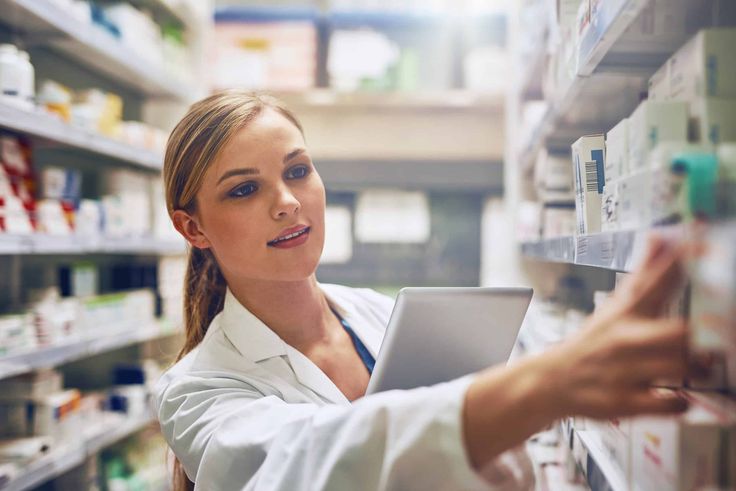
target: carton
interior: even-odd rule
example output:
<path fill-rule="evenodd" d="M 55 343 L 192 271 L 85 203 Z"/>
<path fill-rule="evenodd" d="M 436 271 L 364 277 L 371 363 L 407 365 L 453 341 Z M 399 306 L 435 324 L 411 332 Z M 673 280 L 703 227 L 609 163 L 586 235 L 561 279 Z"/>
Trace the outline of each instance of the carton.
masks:
<path fill-rule="evenodd" d="M 660 142 L 686 142 L 688 135 L 688 118 L 687 105 L 682 102 L 643 101 L 631 115 L 628 124 L 628 165 L 630 173 L 645 168 L 649 154 Z"/>
<path fill-rule="evenodd" d="M 605 176 L 606 185 L 628 174 L 629 168 L 628 161 L 629 151 L 628 146 L 629 134 L 629 122 L 627 117 L 614 126 L 606 135 Z"/>
<path fill-rule="evenodd" d="M 698 98 L 690 103 L 690 119 L 689 126 L 690 140 L 694 142 L 717 145 L 723 142 L 736 142 L 736 99 L 702 98 Z"/>
<path fill-rule="evenodd" d="M 583 136 L 572 145 L 573 168 L 575 181 L 575 192 L 577 223 L 577 233 L 581 235 L 596 233 L 601 231 L 601 201 L 605 179 L 605 139 L 603 134 Z"/>
<path fill-rule="evenodd" d="M 701 31 L 680 48 L 668 61 L 669 99 L 681 101 L 692 101 L 698 98 L 709 97 L 736 98 L 736 44 L 736 28 L 712 28 Z"/>
<path fill-rule="evenodd" d="M 717 354 L 713 377 L 710 381 L 695 383 L 693 386 L 736 391 L 736 314 L 736 248 L 736 225 L 724 226 L 712 228 L 705 238 L 706 248 L 705 253 L 691 266 L 691 294 L 690 317 L 691 349 L 695 352 L 711 352 Z"/>
<path fill-rule="evenodd" d="M 691 405 L 687 412 L 678 417 L 645 417 L 633 419 L 631 425 L 631 468 L 632 490 L 683 491 L 707 488 L 717 488 L 724 484 L 723 472 L 727 464 L 727 446 L 723 444 L 724 428 L 733 426 L 733 418 L 717 406 L 704 401 L 703 397 L 682 393 L 689 400 Z"/>

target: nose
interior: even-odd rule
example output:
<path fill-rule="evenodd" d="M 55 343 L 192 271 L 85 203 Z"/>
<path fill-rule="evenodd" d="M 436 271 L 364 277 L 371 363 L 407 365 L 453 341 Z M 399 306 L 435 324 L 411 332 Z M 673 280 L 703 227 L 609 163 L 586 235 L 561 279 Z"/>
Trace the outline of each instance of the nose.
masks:
<path fill-rule="evenodd" d="M 287 185 L 283 184 L 276 189 L 272 210 L 272 215 L 274 219 L 280 219 L 297 213 L 300 208 L 300 203 Z"/>

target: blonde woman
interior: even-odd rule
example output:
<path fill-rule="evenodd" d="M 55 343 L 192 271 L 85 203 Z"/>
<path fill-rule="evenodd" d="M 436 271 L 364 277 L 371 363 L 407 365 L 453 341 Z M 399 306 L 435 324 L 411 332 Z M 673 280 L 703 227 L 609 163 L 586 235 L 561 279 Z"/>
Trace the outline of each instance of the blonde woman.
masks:
<path fill-rule="evenodd" d="M 428 490 L 519 489 L 531 486 L 523 455 L 516 449 L 531 435 L 562 417 L 573 415 L 606 418 L 645 413 L 673 413 L 685 409 L 682 400 L 652 392 L 651 381 L 685 376 L 686 329 L 681 321 L 656 317 L 677 282 L 680 253 L 655 240 L 640 272 L 577 337 L 542 354 L 436 386 L 363 397 L 393 301 L 373 291 L 319 283 L 314 277 L 324 242 L 325 189 L 308 152 L 301 127 L 294 115 L 273 98 L 231 90 L 196 102 L 170 135 L 165 157 L 164 176 L 168 209 L 175 226 L 191 246 L 185 291 L 186 342 L 175 365 L 163 376 L 157 387 L 158 415 L 163 433 L 178 459 L 175 481 L 178 489 L 225 490 Z"/>

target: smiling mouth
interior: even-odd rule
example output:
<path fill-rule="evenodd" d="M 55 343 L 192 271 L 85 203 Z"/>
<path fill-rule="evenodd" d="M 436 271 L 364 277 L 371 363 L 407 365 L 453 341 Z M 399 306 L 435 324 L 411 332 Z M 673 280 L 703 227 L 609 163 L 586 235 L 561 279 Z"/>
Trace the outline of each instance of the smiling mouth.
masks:
<path fill-rule="evenodd" d="M 294 233 L 288 234 L 268 242 L 267 245 L 269 246 L 273 246 L 286 241 L 292 240 L 310 231 L 311 227 L 306 227 Z"/>

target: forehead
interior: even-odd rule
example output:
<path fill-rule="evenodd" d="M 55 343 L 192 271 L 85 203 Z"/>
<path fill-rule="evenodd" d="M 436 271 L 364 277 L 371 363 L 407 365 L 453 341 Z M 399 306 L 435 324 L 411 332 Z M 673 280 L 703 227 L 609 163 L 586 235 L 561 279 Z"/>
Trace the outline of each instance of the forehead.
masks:
<path fill-rule="evenodd" d="M 238 130 L 221 150 L 216 158 L 212 169 L 216 172 L 233 167 L 255 167 L 269 163 L 263 160 L 276 158 L 280 163 L 284 156 L 296 148 L 304 146 L 304 140 L 299 130 L 290 120 L 274 109 L 266 108 L 244 127 Z"/>

